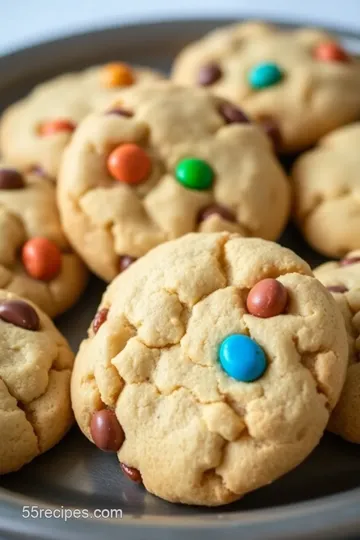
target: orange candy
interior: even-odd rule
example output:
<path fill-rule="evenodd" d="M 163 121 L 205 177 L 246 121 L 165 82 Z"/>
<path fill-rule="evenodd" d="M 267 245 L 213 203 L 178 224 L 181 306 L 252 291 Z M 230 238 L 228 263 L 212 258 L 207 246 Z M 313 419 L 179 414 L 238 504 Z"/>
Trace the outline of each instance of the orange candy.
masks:
<path fill-rule="evenodd" d="M 135 80 L 133 73 L 130 67 L 123 63 L 111 63 L 104 66 L 102 73 L 102 79 L 105 86 L 110 88 L 120 86 L 129 86 L 133 84 Z"/>
<path fill-rule="evenodd" d="M 315 49 L 314 54 L 317 59 L 321 61 L 336 62 L 345 62 L 349 61 L 349 57 L 347 53 L 337 43 L 333 42 L 323 42 L 318 45 Z"/>
<path fill-rule="evenodd" d="M 74 123 L 65 119 L 55 119 L 57 120 L 52 120 L 44 123 L 40 125 L 39 130 L 39 134 L 42 136 L 46 136 L 55 134 L 61 132 L 70 132 L 74 131 L 76 127 Z"/>
<path fill-rule="evenodd" d="M 23 245 L 22 252 L 22 262 L 28 274 L 33 278 L 44 281 L 50 281 L 58 275 L 61 269 L 62 261 L 62 255 L 60 249 L 51 241 L 43 237 L 36 237 L 29 240 Z"/>
<path fill-rule="evenodd" d="M 140 147 L 135 144 L 129 143 L 116 147 L 110 154 L 107 161 L 107 166 L 110 173 L 117 180 L 130 184 L 137 184 L 146 180 L 151 171 L 151 160 L 147 153 Z"/>

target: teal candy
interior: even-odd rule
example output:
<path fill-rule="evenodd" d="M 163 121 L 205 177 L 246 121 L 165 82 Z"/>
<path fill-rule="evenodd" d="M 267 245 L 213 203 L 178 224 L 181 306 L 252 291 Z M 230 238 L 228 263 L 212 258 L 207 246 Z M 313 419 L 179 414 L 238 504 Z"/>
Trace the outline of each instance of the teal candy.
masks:
<path fill-rule="evenodd" d="M 238 334 L 233 334 L 224 339 L 220 346 L 219 355 L 220 364 L 225 372 L 231 377 L 239 381 L 246 382 L 252 382 L 260 378 L 266 370 L 267 364 L 264 352 L 260 346 L 253 340 L 246 335 Z"/>
<path fill-rule="evenodd" d="M 283 77 L 283 73 L 281 69 L 274 63 L 268 62 L 264 62 L 253 66 L 248 74 L 248 81 L 250 85 L 253 89 L 263 89 L 274 85 L 280 82 Z"/>

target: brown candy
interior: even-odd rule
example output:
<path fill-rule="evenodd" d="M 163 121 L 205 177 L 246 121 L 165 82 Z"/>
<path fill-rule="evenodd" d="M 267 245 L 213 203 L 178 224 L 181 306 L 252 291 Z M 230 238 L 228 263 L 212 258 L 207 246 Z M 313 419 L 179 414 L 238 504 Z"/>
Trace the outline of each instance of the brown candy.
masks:
<path fill-rule="evenodd" d="M 219 111 L 222 116 L 227 124 L 238 123 L 250 123 L 249 119 L 242 110 L 236 107 L 232 104 L 227 102 L 223 102 L 219 107 Z"/>
<path fill-rule="evenodd" d="M 107 308 L 103 308 L 97 312 L 94 318 L 92 326 L 95 334 L 97 333 L 99 329 L 102 325 L 107 319 L 108 314 L 109 310 Z"/>
<path fill-rule="evenodd" d="M 43 177 L 47 177 L 48 176 L 43 168 L 39 165 L 34 165 L 29 169 L 29 173 Z"/>
<path fill-rule="evenodd" d="M 346 266 L 358 263 L 360 262 L 360 257 L 348 257 L 350 258 L 345 258 L 339 261 L 339 265 L 342 266 Z"/>
<path fill-rule="evenodd" d="M 348 288 L 342 285 L 335 285 L 333 286 L 327 286 L 327 290 L 330 292 L 335 293 L 344 293 L 348 291 Z"/>
<path fill-rule="evenodd" d="M 39 317 L 35 309 L 25 302 L 18 300 L 9 300 L 11 301 L 6 301 L 0 304 L 0 318 L 4 321 L 27 330 L 35 331 L 39 330 L 40 324 Z"/>
<path fill-rule="evenodd" d="M 249 313 L 257 317 L 266 318 L 276 316 L 284 312 L 285 310 L 288 298 L 288 294 L 286 288 L 278 281 L 274 279 L 268 278 L 257 283 L 251 290 L 247 298 L 247 308 Z"/>
<path fill-rule="evenodd" d="M 214 204 L 200 210 L 198 217 L 198 222 L 206 221 L 205 220 L 214 215 L 217 215 L 221 217 L 225 220 L 231 222 L 235 222 L 236 218 L 234 214 L 227 208 L 223 206 Z"/>
<path fill-rule="evenodd" d="M 102 409 L 104 410 L 96 411 L 92 416 L 90 426 L 90 430 L 93 441 L 97 447 L 104 451 L 117 452 L 123 444 L 125 437 L 124 433 L 118 421 L 114 411 L 107 409 Z"/>
<path fill-rule="evenodd" d="M 120 273 L 127 269 L 131 264 L 137 260 L 136 258 L 128 255 L 124 255 L 119 257 L 119 271 Z"/>
<path fill-rule="evenodd" d="M 116 115 L 125 117 L 129 117 L 129 118 L 133 116 L 133 113 L 120 107 L 115 108 L 111 109 L 105 113 L 108 115 Z"/>
<path fill-rule="evenodd" d="M 209 64 L 202 66 L 198 74 L 198 79 L 197 81 L 199 85 L 204 86 L 208 86 L 213 84 L 222 77 L 222 72 L 219 66 L 215 63 L 209 63 Z"/>
<path fill-rule="evenodd" d="M 123 473 L 131 480 L 136 483 L 142 483 L 142 479 L 140 471 L 138 469 L 130 467 L 123 463 L 119 463 Z"/>
<path fill-rule="evenodd" d="M 23 176 L 16 170 L 8 168 L 2 168 L 0 171 L 0 189 L 5 190 L 14 190 L 24 188 L 25 184 Z"/>

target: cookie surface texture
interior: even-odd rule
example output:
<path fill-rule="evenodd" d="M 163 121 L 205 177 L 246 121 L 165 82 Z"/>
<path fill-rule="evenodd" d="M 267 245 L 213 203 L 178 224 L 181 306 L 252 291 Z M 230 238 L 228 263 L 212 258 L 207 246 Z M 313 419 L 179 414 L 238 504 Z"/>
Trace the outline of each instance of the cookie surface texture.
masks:
<path fill-rule="evenodd" d="M 72 381 L 72 399 L 76 419 L 84 434 L 100 448 L 117 452 L 122 469 L 130 478 L 142 481 L 148 491 L 168 501 L 204 505 L 221 505 L 237 499 L 246 493 L 269 483 L 298 465 L 317 445 L 327 424 L 330 412 L 336 404 L 345 378 L 348 352 L 344 322 L 332 296 L 312 275 L 309 266 L 291 251 L 271 242 L 225 233 L 194 233 L 157 247 L 116 278 L 108 288 L 93 323 L 76 359 Z M 247 296 L 256 287 L 248 303 L 251 312 L 261 310 L 261 316 L 253 315 L 247 309 Z"/>
<path fill-rule="evenodd" d="M 88 279 L 88 272 L 82 261 L 72 250 L 62 231 L 56 203 L 55 187 L 52 181 L 35 173 L 26 175 L 13 168 L 0 164 L 0 222 L 1 226 L 0 245 L 0 288 L 30 299 L 52 318 L 70 308 L 78 299 L 85 287 Z"/>
<path fill-rule="evenodd" d="M 236 109 L 202 89 L 178 87 L 165 82 L 122 91 L 118 102 L 114 103 L 105 110 L 90 115 L 82 122 L 65 153 L 59 180 L 58 200 L 64 229 L 74 247 L 95 273 L 109 281 L 119 273 L 125 257 L 128 262 L 141 256 L 158 244 L 194 231 L 207 232 L 227 231 L 273 239 L 279 236 L 288 220 L 290 201 L 289 184 L 275 157 L 269 140 L 256 125 L 252 124 Z"/>
<path fill-rule="evenodd" d="M 349 341 L 349 365 L 345 384 L 339 401 L 330 419 L 329 429 L 350 442 L 360 443 L 360 420 L 359 416 L 360 404 L 360 286 L 360 250 L 348 253 L 341 261 L 325 263 L 314 270 L 315 275 L 328 289 L 333 295 L 344 317 Z"/>
<path fill-rule="evenodd" d="M 41 168 L 45 174 L 56 180 L 63 151 L 70 140 L 77 125 L 81 119 L 102 102 L 106 102 L 112 95 L 116 95 L 121 89 L 139 84 L 146 83 L 151 80 L 161 78 L 159 74 L 150 70 L 139 68 L 132 68 L 121 63 L 115 63 L 107 65 L 92 67 L 81 72 L 65 74 L 40 84 L 25 98 L 9 107 L 4 113 L 0 122 L 0 146 L 3 159 L 27 171 L 34 167 Z"/>
<path fill-rule="evenodd" d="M 295 205 L 294 203 L 296 221 L 306 240 L 318 251 L 330 257 L 342 257 L 350 251 L 360 248 L 360 205 L 358 194 L 360 187 L 359 171 L 360 167 L 360 155 L 358 150 L 360 143 L 360 121 L 337 130 L 322 139 L 317 147 L 301 156 L 295 163 L 292 173 Z"/>
<path fill-rule="evenodd" d="M 180 84 L 205 86 L 208 90 L 241 106 L 257 121 L 266 125 L 270 122 L 277 127 L 282 139 L 279 150 L 283 152 L 298 151 L 315 143 L 319 138 L 340 126 L 357 119 L 360 112 L 360 61 L 348 53 L 334 35 L 312 28 L 300 28 L 296 30 L 282 30 L 268 24 L 252 22 L 220 28 L 185 48 L 176 59 L 173 69 L 173 79 Z"/>
<path fill-rule="evenodd" d="M 44 313 L 32 303 L 13 294 L 0 289 L 0 340 L 1 344 L 0 365 L 0 475 L 15 471 L 59 442 L 73 423 L 73 418 L 70 399 L 70 379 L 73 362 L 73 354 L 67 342 Z"/>

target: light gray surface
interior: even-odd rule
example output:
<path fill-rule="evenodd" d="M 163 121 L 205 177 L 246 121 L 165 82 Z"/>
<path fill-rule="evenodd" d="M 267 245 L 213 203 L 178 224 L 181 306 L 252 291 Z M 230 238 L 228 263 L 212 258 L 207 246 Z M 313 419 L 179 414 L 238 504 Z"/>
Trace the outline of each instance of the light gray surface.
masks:
<path fill-rule="evenodd" d="M 241 17 L 251 14 L 256 17 L 267 16 L 285 21 L 302 20 L 315 24 L 334 25 L 345 29 L 360 30 L 360 0 L 251 0 L 179 0 L 173 3 L 166 0 L 135 0 L 131 1 L 119 0 L 0 0 L 1 12 L 0 54 L 38 41 L 89 29 L 98 28 L 137 21 L 189 18 L 218 17 Z"/>

